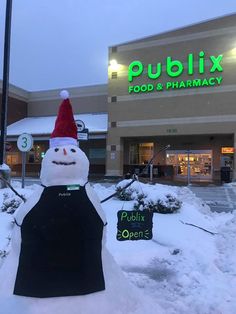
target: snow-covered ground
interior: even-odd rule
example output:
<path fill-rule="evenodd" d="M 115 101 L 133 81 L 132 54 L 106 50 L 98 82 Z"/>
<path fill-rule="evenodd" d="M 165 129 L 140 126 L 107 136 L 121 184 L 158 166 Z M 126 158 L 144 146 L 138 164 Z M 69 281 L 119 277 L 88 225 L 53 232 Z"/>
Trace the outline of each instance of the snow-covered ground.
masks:
<path fill-rule="evenodd" d="M 123 209 L 127 210 L 132 209 L 134 201 L 120 201 L 116 197 L 102 204 L 108 222 L 107 247 L 123 270 L 128 279 L 141 290 L 143 294 L 149 295 L 163 310 L 164 314 L 236 314 L 236 212 L 228 213 L 213 213 L 203 201 L 196 197 L 187 187 L 178 187 L 159 185 L 144 185 L 140 183 L 135 183 L 144 192 L 154 199 L 169 193 L 177 197 L 182 203 L 181 209 L 177 213 L 169 214 L 154 214 L 153 221 L 153 239 L 147 241 L 143 240 L 135 241 L 116 241 L 117 223 L 117 211 Z M 12 214 L 0 213 L 0 251 L 1 261 L 4 262 L 4 257 L 10 249 L 10 240 L 12 228 Z M 101 200 L 115 192 L 115 186 L 107 187 L 95 183 L 94 188 Z M 28 197 L 35 189 L 36 185 L 30 186 L 22 190 L 19 184 L 14 184 L 18 192 Z M 2 189 L 0 193 L 0 206 L 3 202 L 4 193 L 13 194 L 9 189 Z"/>

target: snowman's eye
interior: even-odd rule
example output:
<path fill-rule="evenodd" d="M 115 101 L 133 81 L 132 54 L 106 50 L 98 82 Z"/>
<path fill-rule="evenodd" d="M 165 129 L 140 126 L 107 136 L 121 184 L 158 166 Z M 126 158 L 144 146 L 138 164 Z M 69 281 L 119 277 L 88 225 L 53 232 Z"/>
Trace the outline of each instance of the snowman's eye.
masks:
<path fill-rule="evenodd" d="M 59 148 L 55 148 L 54 151 L 57 152 L 59 151 Z"/>
<path fill-rule="evenodd" d="M 72 148 L 71 151 L 71 152 L 75 153 L 76 151 L 76 150 Z"/>

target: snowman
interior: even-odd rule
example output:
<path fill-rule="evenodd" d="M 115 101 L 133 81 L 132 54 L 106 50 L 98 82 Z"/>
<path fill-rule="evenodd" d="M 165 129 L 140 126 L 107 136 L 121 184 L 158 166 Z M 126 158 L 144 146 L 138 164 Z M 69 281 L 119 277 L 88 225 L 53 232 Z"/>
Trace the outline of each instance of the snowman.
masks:
<path fill-rule="evenodd" d="M 77 130 L 68 93 L 64 90 L 61 94 L 63 100 L 60 106 L 54 129 L 50 139 L 50 146 L 43 159 L 40 176 L 41 184 L 28 200 L 19 208 L 15 215 L 15 224 L 12 237 L 12 247 L 9 255 L 0 270 L 0 303 L 2 314 L 93 314 L 97 313 L 106 314 L 151 314 L 162 313 L 155 304 L 137 288 L 129 282 L 106 248 L 105 243 L 106 228 L 107 222 L 99 200 L 95 192 L 88 182 L 89 161 L 85 154 L 77 145 Z"/>

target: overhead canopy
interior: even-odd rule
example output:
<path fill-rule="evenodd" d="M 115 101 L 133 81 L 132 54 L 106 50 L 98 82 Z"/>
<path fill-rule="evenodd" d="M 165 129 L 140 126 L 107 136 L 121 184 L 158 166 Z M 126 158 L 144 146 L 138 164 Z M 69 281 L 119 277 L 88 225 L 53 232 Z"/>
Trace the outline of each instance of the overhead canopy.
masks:
<path fill-rule="evenodd" d="M 47 116 L 45 117 L 31 117 L 25 118 L 16 122 L 12 124 L 7 127 L 7 136 L 15 136 L 19 135 L 23 133 L 28 133 L 32 135 L 49 135 L 53 132 L 56 116 Z M 108 114 L 104 113 L 100 114 L 84 114 L 74 115 L 75 120 L 81 120 L 84 122 L 85 126 L 89 131 L 89 133 L 102 133 L 107 132 L 108 126 Z"/>

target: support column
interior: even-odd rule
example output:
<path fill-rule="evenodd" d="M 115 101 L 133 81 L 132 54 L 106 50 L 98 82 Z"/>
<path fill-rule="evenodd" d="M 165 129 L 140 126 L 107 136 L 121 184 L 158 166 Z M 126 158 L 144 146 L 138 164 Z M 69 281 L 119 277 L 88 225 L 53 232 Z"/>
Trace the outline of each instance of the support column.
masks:
<path fill-rule="evenodd" d="M 106 169 L 106 176 L 123 176 L 123 150 L 124 152 L 123 144 L 123 140 L 119 137 L 115 138 L 113 137 L 110 141 L 108 138 L 107 149 Z"/>

